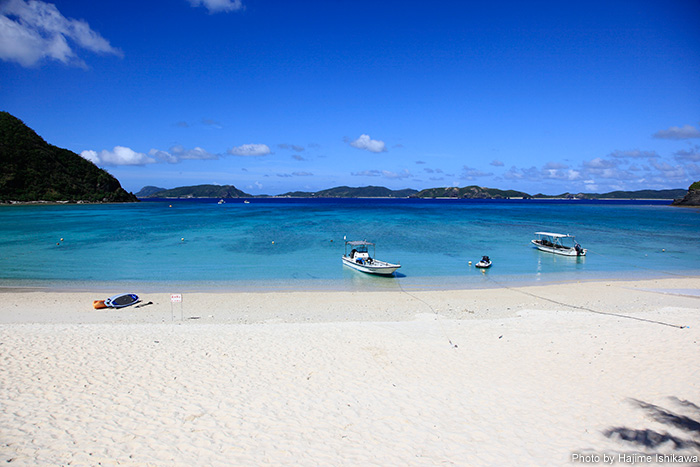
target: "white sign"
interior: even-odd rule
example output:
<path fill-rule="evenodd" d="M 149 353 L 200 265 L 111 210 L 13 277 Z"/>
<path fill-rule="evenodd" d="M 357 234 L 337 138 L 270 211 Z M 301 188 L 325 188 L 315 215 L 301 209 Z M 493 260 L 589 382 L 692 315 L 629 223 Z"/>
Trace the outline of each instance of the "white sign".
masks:
<path fill-rule="evenodd" d="M 182 302 L 182 295 L 180 294 L 171 294 L 171 302 L 173 303 Z"/>

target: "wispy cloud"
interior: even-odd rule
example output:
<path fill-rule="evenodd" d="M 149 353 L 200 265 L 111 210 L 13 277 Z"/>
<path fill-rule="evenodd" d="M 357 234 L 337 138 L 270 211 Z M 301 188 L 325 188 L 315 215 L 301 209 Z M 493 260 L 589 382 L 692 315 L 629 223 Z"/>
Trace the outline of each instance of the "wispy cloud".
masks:
<path fill-rule="evenodd" d="M 291 174 L 287 173 L 277 174 L 278 177 L 286 178 L 297 177 L 302 177 L 313 176 L 313 173 L 309 172 L 292 172 Z"/>
<path fill-rule="evenodd" d="M 86 68 L 86 64 L 77 54 L 75 49 L 79 48 L 97 53 L 123 56 L 122 52 L 113 46 L 98 33 L 92 30 L 87 22 L 64 17 L 53 4 L 37 0 L 10 0 L 0 3 L 0 59 L 17 63 L 25 67 L 35 66 L 45 58 L 68 65 Z"/>
<path fill-rule="evenodd" d="M 84 158 L 98 165 L 115 166 L 131 165 L 132 166 L 140 166 L 158 162 L 154 158 L 142 153 L 138 153 L 127 147 L 117 146 L 112 150 L 103 150 L 99 152 L 92 150 L 82 151 L 80 155 Z"/>
<path fill-rule="evenodd" d="M 694 145 L 691 149 L 687 150 L 681 150 L 677 151 L 674 155 L 676 160 L 680 162 L 685 162 L 689 161 L 694 162 L 700 162 L 700 145 Z"/>
<path fill-rule="evenodd" d="M 462 173 L 460 178 L 466 180 L 474 180 L 477 178 L 492 176 L 494 173 L 487 173 L 477 169 L 466 166 L 463 166 Z"/>
<path fill-rule="evenodd" d="M 360 149 L 365 150 L 376 153 L 385 152 L 387 151 L 385 143 L 383 141 L 371 139 L 369 135 L 363 133 L 360 137 L 353 141 L 349 141 L 350 146 Z"/>
<path fill-rule="evenodd" d="M 700 138 L 700 130 L 690 125 L 685 125 L 682 127 L 673 126 L 666 130 L 661 130 L 656 132 L 653 136 L 654 138 L 665 139 L 679 140 L 695 138 Z"/>
<path fill-rule="evenodd" d="M 218 155 L 210 153 L 200 147 L 196 147 L 192 149 L 187 149 L 179 145 L 177 145 L 170 148 L 169 152 L 155 149 L 151 149 L 148 154 L 156 159 L 156 160 L 173 164 L 179 163 L 183 160 L 208 160 L 219 159 Z"/>
<path fill-rule="evenodd" d="M 211 128 L 216 129 L 218 130 L 223 129 L 223 125 L 219 122 L 215 120 L 211 119 L 205 119 L 202 119 L 202 124 Z"/>
<path fill-rule="evenodd" d="M 241 0 L 188 0 L 190 4 L 194 7 L 202 6 L 206 8 L 210 14 L 218 13 L 223 12 L 227 12 L 236 11 L 244 9 L 244 7 Z"/>
<path fill-rule="evenodd" d="M 265 144 L 245 144 L 240 146 L 235 146 L 227 151 L 227 153 L 232 155 L 246 157 L 264 156 L 270 154 L 271 152 L 270 148 Z"/>
<path fill-rule="evenodd" d="M 493 160 L 490 164 L 491 166 L 498 167 L 503 167 L 504 165 L 504 163 L 502 161 L 498 160 Z"/>
<path fill-rule="evenodd" d="M 398 172 L 394 172 L 385 170 L 378 170 L 374 169 L 372 170 L 368 170 L 357 172 L 350 173 L 353 176 L 376 177 L 381 177 L 394 180 L 404 179 L 414 177 L 406 168 L 402 171 Z"/>
<path fill-rule="evenodd" d="M 281 149 L 288 150 L 292 150 L 296 152 L 301 152 L 305 150 L 306 149 L 302 146 L 292 144 L 283 143 L 276 145 Z"/>
<path fill-rule="evenodd" d="M 609 154 L 609 156 L 614 158 L 621 159 L 627 159 L 650 158 L 656 158 L 660 156 L 654 151 L 642 151 L 637 149 L 635 150 L 625 150 L 627 151 L 616 150 Z"/>

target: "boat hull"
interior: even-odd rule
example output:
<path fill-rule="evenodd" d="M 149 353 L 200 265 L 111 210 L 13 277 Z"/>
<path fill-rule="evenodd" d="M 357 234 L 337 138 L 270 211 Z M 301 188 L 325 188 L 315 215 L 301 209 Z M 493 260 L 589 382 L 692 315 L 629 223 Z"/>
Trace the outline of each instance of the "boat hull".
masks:
<path fill-rule="evenodd" d="M 390 275 L 394 274 L 396 270 L 400 268 L 401 266 L 397 264 L 388 263 L 373 259 L 372 264 L 362 263 L 358 263 L 346 256 L 342 256 L 342 260 L 344 265 L 359 271 L 370 274 L 383 275 Z"/>
<path fill-rule="evenodd" d="M 540 244 L 535 240 L 531 240 L 532 243 L 538 250 L 560 255 L 565 256 L 570 256 L 574 257 L 579 256 L 585 256 L 587 251 L 586 249 L 582 249 L 580 252 L 573 248 L 552 247 Z"/>

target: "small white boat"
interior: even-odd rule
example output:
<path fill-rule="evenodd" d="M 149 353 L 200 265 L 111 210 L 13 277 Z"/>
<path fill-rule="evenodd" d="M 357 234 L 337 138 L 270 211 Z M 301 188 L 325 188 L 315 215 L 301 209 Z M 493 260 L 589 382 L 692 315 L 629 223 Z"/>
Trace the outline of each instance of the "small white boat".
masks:
<path fill-rule="evenodd" d="M 394 264 L 378 260 L 369 255 L 369 247 L 373 246 L 373 255 L 375 251 L 375 244 L 367 241 L 345 241 L 345 254 L 341 257 L 344 265 L 365 273 L 383 275 L 392 275 L 395 271 L 401 267 L 400 264 Z M 348 255 L 348 246 L 352 248 Z"/>
<path fill-rule="evenodd" d="M 493 264 L 488 256 L 483 256 L 481 260 L 475 264 L 475 267 L 480 268 L 488 268 Z"/>
<path fill-rule="evenodd" d="M 225 204 L 225 200 L 224 199 L 220 199 L 218 202 L 219 205 L 224 204 Z"/>
<path fill-rule="evenodd" d="M 582 248 L 581 245 L 576 242 L 575 237 L 571 235 L 546 232 L 536 232 L 535 234 L 537 238 L 531 241 L 539 250 L 556 254 L 567 256 L 586 256 L 587 249 Z"/>

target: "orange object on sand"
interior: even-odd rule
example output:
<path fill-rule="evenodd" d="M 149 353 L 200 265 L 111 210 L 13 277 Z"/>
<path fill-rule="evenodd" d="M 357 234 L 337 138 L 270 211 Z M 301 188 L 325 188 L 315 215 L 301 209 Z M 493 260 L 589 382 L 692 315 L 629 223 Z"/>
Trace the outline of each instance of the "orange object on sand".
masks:
<path fill-rule="evenodd" d="M 107 308 L 107 307 L 105 304 L 105 300 L 94 300 L 93 303 L 93 307 L 94 309 L 98 309 Z"/>

